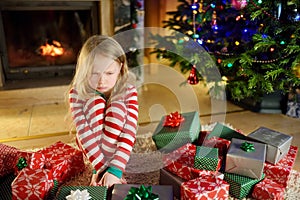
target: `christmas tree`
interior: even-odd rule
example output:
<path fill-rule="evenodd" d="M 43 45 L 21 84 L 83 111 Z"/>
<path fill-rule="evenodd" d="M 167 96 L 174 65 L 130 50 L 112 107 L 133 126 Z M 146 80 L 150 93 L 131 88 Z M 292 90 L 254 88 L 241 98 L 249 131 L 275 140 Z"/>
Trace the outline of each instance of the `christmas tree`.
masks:
<path fill-rule="evenodd" d="M 284 93 L 288 92 L 291 88 L 300 87 L 300 81 L 299 73 L 300 67 L 300 29 L 299 0 L 283 0 L 279 1 L 269 0 L 196 0 L 190 1 L 182 0 L 178 0 L 178 4 L 177 11 L 168 12 L 169 19 L 164 21 L 164 28 L 180 32 L 191 38 L 205 49 L 210 55 L 218 68 L 221 75 L 226 81 L 226 93 L 234 100 L 240 100 L 251 97 L 259 100 L 263 95 L 277 91 Z M 152 35 L 153 39 L 158 42 L 154 52 L 158 58 L 164 58 L 169 60 L 172 67 L 179 63 L 182 73 L 191 72 L 188 82 L 192 84 L 197 84 L 199 79 L 208 82 L 216 82 L 210 90 L 218 90 L 218 84 L 214 78 L 213 74 L 209 72 L 209 66 L 201 66 L 201 59 L 194 59 L 198 52 L 192 52 L 190 60 L 184 59 L 162 47 L 162 44 L 178 48 L 189 49 L 185 44 L 185 40 L 179 39 L 175 40 L 171 37 L 164 37 L 157 35 Z M 207 73 L 198 73 L 204 67 Z M 203 74 L 209 74 L 209 78 L 203 76 Z M 195 74 L 195 68 L 198 69 Z"/>

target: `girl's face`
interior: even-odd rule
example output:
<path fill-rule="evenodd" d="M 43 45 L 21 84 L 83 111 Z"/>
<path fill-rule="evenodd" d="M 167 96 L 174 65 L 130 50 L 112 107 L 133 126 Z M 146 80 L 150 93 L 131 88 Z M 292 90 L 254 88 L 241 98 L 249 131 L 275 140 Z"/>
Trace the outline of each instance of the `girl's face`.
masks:
<path fill-rule="evenodd" d="M 92 73 L 90 78 L 89 79 L 89 83 L 92 88 L 106 95 L 110 95 L 110 94 L 118 79 L 120 73 L 121 65 L 121 64 L 110 58 L 104 56 L 100 54 L 98 54 L 95 59 L 94 61 Z"/>

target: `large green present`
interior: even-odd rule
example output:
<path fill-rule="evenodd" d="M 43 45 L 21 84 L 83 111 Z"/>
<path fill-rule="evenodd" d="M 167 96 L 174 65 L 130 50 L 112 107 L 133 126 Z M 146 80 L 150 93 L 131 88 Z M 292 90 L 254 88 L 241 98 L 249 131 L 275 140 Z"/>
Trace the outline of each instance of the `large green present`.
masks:
<path fill-rule="evenodd" d="M 252 191 L 254 186 L 259 182 L 264 179 L 264 173 L 261 179 L 255 179 L 248 177 L 231 173 L 226 173 L 225 171 L 224 176 L 224 180 L 230 184 L 229 190 L 229 194 L 234 197 L 238 199 L 242 199 L 249 195 Z"/>
<path fill-rule="evenodd" d="M 194 167 L 198 169 L 205 170 L 213 171 L 217 171 L 220 169 L 221 165 L 221 163 L 218 154 L 218 148 L 214 148 L 203 146 L 197 146 L 196 148 L 196 152 L 194 162 Z"/>
<path fill-rule="evenodd" d="M 107 198 L 107 187 L 103 186 L 62 186 L 59 190 L 57 197 L 57 200 L 65 200 L 67 196 L 71 194 L 71 191 L 75 191 L 78 190 L 82 192 L 82 191 L 87 190 L 88 193 L 91 198 L 91 200 L 106 200 Z"/>
<path fill-rule="evenodd" d="M 231 140 L 233 138 L 243 139 L 246 140 L 247 138 L 247 136 L 246 136 L 241 133 L 237 131 L 232 129 L 229 127 L 218 122 L 213 129 L 209 135 L 208 133 L 207 139 L 209 139 L 213 137 L 217 137 L 222 138 L 227 140 Z"/>
<path fill-rule="evenodd" d="M 152 138 L 156 145 L 157 149 L 163 152 L 169 152 L 174 150 L 188 143 L 192 143 L 198 139 L 199 133 L 201 129 L 200 121 L 199 117 L 199 113 L 195 111 L 196 112 L 191 112 L 179 114 L 177 112 L 169 114 L 170 115 L 163 116 L 156 128 L 152 136 Z"/>

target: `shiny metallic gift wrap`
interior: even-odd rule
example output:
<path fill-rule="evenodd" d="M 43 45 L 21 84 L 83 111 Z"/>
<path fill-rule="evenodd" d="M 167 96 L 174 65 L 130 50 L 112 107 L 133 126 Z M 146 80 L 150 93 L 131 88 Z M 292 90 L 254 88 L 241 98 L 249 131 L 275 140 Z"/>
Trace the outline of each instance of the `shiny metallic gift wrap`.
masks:
<path fill-rule="evenodd" d="M 226 160 L 225 172 L 230 173 L 236 174 L 244 176 L 251 177 L 249 178 L 261 179 L 263 172 L 265 159 L 266 157 L 266 145 L 262 143 L 243 140 L 235 138 L 233 138 L 230 145 L 229 149 L 227 153 Z M 249 145 L 250 143 L 253 148 L 253 149 L 248 151 L 248 150 L 243 148 L 249 144 Z"/>
<path fill-rule="evenodd" d="M 264 143 L 267 145 L 266 161 L 270 163 L 275 164 L 283 158 L 287 153 L 290 147 L 292 140 L 293 137 L 271 129 L 265 127 L 261 127 L 249 134 L 248 137 L 253 140 Z"/>

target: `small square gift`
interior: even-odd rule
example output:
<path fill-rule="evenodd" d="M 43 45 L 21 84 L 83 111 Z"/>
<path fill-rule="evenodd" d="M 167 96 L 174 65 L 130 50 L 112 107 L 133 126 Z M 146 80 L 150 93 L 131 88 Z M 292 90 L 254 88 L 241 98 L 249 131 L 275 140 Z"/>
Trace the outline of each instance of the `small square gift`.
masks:
<path fill-rule="evenodd" d="M 229 193 L 232 196 L 239 199 L 243 199 L 244 198 L 250 194 L 254 186 L 259 182 L 264 179 L 264 174 L 263 177 L 260 179 L 255 179 L 248 177 L 236 174 L 230 173 L 226 173 L 225 171 L 224 176 L 224 180 L 230 184 Z"/>
<path fill-rule="evenodd" d="M 252 197 L 256 199 L 271 200 L 284 200 L 284 194 L 285 188 L 279 184 L 271 180 L 271 179 L 266 178 L 263 180 L 255 185 L 252 193 Z"/>
<path fill-rule="evenodd" d="M 198 138 L 201 127 L 200 123 L 199 114 L 198 112 L 192 112 L 179 114 L 177 111 L 166 116 L 163 116 L 160 122 L 153 133 L 152 138 L 156 145 L 157 149 L 163 152 L 169 152 L 174 150 L 186 144 L 187 143 L 191 143 L 197 140 Z"/>
<path fill-rule="evenodd" d="M 204 140 L 203 145 L 204 146 L 214 148 L 218 148 L 218 150 L 219 156 L 224 157 L 225 157 L 230 146 L 231 141 L 221 138 L 217 137 L 213 136 L 215 137 L 211 137 L 210 139 Z"/>
<path fill-rule="evenodd" d="M 166 200 L 173 200 L 173 189 L 171 185 L 147 185 L 127 184 L 115 184 L 112 191 L 112 195 L 111 200 L 131 200 L 140 199 L 159 200 L 159 199 Z"/>
<path fill-rule="evenodd" d="M 45 166 L 47 169 L 51 169 L 53 172 L 54 179 L 60 182 L 60 183 L 65 181 L 79 173 L 83 171 L 85 167 L 83 156 L 82 152 L 72 147 L 71 146 L 59 141 L 37 152 L 44 154 L 46 162 Z"/>
<path fill-rule="evenodd" d="M 194 167 L 197 169 L 213 171 L 217 171 L 220 169 L 221 165 L 221 161 L 218 155 L 218 150 L 217 148 L 213 148 L 202 146 L 197 146 L 194 163 Z"/>
<path fill-rule="evenodd" d="M 266 161 L 275 164 L 279 161 L 286 155 L 289 150 L 292 140 L 292 136 L 287 135 L 277 131 L 264 127 L 261 127 L 256 130 L 248 135 L 249 138 L 257 141 L 260 142 L 267 144 Z"/>
<path fill-rule="evenodd" d="M 223 180 L 213 175 L 209 175 L 205 176 L 202 176 L 182 183 L 181 186 L 181 200 L 196 200 L 201 199 L 201 200 L 222 199 L 228 199 L 229 195 L 229 184 Z"/>
<path fill-rule="evenodd" d="M 33 200 L 38 200 L 45 199 L 53 186 L 53 177 L 51 171 L 47 169 L 37 169 L 24 168 L 18 175 L 14 180 L 11 185 L 12 191 L 12 200 L 28 199 Z"/>
<path fill-rule="evenodd" d="M 99 200 L 106 200 L 107 198 L 107 187 L 103 186 L 70 186 L 64 185 L 66 186 L 63 186 L 59 189 L 56 200 L 79 200 L 77 199 L 87 200 L 91 199 L 92 200 L 96 199 Z"/>
<path fill-rule="evenodd" d="M 233 138 L 226 157 L 225 172 L 237 174 L 257 179 L 261 179 L 263 172 L 265 160 L 266 152 L 266 145 L 262 143 L 256 142 L 251 142 L 244 140 Z"/>

